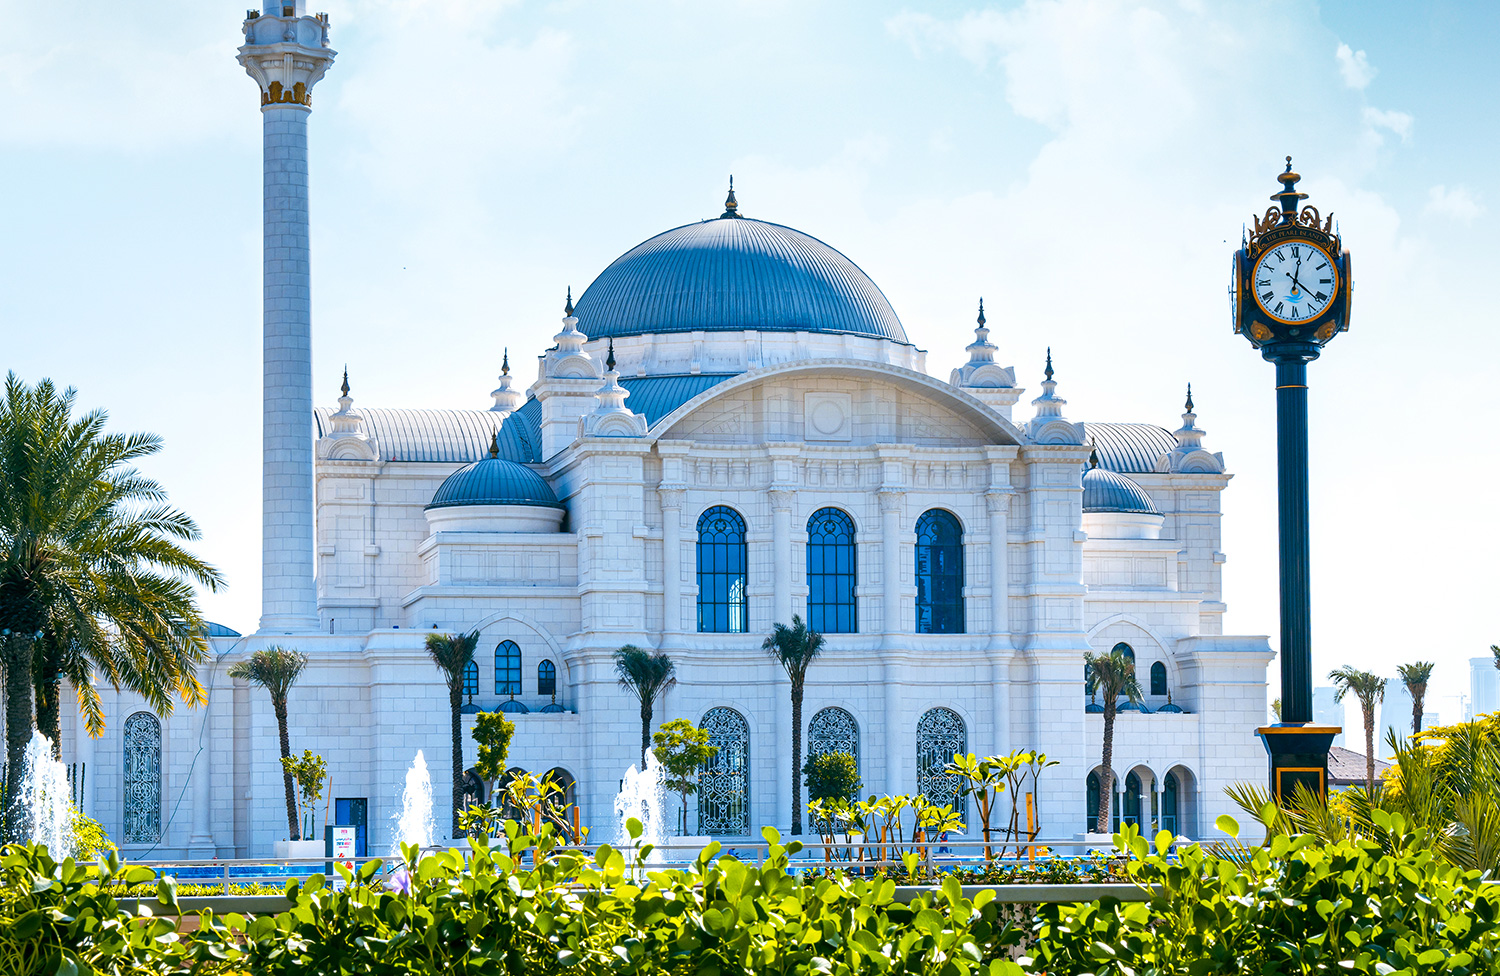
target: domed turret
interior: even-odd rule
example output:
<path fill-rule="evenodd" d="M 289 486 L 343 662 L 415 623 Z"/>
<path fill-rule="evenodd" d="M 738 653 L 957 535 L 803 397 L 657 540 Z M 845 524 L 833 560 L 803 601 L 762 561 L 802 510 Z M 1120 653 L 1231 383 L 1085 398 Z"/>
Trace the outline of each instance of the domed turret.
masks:
<path fill-rule="evenodd" d="M 1082 527 L 1091 538 L 1112 539 L 1159 539 L 1164 518 L 1143 488 L 1128 477 L 1098 466 L 1098 457 L 1096 451 L 1090 459 L 1090 466 L 1083 476 Z"/>
<path fill-rule="evenodd" d="M 555 531 L 560 527 L 565 510 L 542 475 L 520 463 L 499 458 L 498 439 L 492 439 L 489 456 L 460 468 L 443 482 L 425 509 L 431 531 L 511 531 L 524 532 Z"/>

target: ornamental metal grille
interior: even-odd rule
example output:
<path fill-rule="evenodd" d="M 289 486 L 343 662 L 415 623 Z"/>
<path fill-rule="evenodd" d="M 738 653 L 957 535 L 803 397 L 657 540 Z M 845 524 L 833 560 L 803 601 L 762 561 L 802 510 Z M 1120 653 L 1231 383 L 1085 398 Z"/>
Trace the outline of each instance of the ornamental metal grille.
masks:
<path fill-rule="evenodd" d="M 462 681 L 461 694 L 470 697 L 479 693 L 479 672 L 477 662 L 471 660 L 465 666 L 462 673 Z"/>
<path fill-rule="evenodd" d="M 159 841 L 161 826 L 161 727 L 158 719 L 151 712 L 136 712 L 127 719 L 124 728 L 124 818 L 123 841 L 128 844 L 147 844 Z"/>
<path fill-rule="evenodd" d="M 959 795 L 960 777 L 945 772 L 946 766 L 952 762 L 955 754 L 967 753 L 966 729 L 962 718 L 950 709 L 939 707 L 927 711 L 917 723 L 917 791 L 935 805 L 950 805 L 962 820 L 965 810 L 964 802 Z"/>
<path fill-rule="evenodd" d="M 808 759 L 832 752 L 844 752 L 854 757 L 856 768 L 860 767 L 859 734 L 856 722 L 852 715 L 842 708 L 828 707 L 817 712 L 809 723 L 808 736 Z"/>
<path fill-rule="evenodd" d="M 537 680 L 537 693 L 541 696 L 550 696 L 556 694 L 556 668 L 554 663 L 549 660 L 544 660 L 538 663 Z"/>
<path fill-rule="evenodd" d="M 699 727 L 709 732 L 709 744 L 718 747 L 718 752 L 700 769 L 698 791 L 699 833 L 711 835 L 745 835 L 750 831 L 749 749 L 748 724 L 734 708 L 714 707 L 704 715 Z"/>
<path fill-rule="evenodd" d="M 836 508 L 823 508 L 814 513 L 807 524 L 808 627 L 820 633 L 858 633 L 855 591 L 857 580 L 857 555 L 854 523 L 848 514 Z"/>
<path fill-rule="evenodd" d="M 504 640 L 495 650 L 496 695 L 518 695 L 522 693 L 521 682 L 521 652 L 519 646 L 512 641 Z"/>
<path fill-rule="evenodd" d="M 956 517 L 946 511 L 935 509 L 922 514 L 916 525 L 915 570 L 917 586 L 916 613 L 916 632 L 926 634 L 956 634 L 965 632 L 965 612 L 963 595 L 964 577 L 962 529 Z"/>
<path fill-rule="evenodd" d="M 714 506 L 703 513 L 697 524 L 698 631 L 708 633 L 746 633 L 748 627 L 746 593 L 747 554 L 745 521 L 734 509 L 724 506 Z"/>

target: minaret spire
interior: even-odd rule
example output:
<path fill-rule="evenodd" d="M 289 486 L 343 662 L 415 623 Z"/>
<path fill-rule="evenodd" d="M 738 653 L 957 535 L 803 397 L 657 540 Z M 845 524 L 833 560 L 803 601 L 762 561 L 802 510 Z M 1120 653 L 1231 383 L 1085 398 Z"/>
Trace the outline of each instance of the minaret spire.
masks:
<path fill-rule="evenodd" d="M 264 369 L 263 432 L 263 572 L 261 633 L 316 632 L 319 623 L 314 565 L 313 508 L 313 451 L 309 449 L 308 419 L 312 415 L 311 308 L 307 128 L 313 88 L 332 64 L 336 54 L 328 45 L 328 16 L 306 16 L 304 0 L 280 0 L 264 14 L 253 10 L 242 26 L 245 42 L 238 50 L 237 59 L 258 86 L 263 128 L 263 284 Z"/>
<path fill-rule="evenodd" d="M 512 388 L 513 379 L 510 375 L 510 368 L 508 360 L 508 346 L 503 353 L 502 369 L 499 379 L 499 385 L 491 394 L 494 403 L 489 411 L 502 413 L 501 420 L 524 404 L 524 395 Z"/>
<path fill-rule="evenodd" d="M 1178 443 L 1177 451 L 1182 454 L 1202 449 L 1202 440 L 1206 432 L 1196 426 L 1196 416 L 1194 402 L 1192 396 L 1191 383 L 1187 387 L 1187 393 L 1184 412 L 1182 416 L 1182 427 L 1173 433 Z"/>
<path fill-rule="evenodd" d="M 1057 383 L 1054 378 L 1054 370 L 1049 346 L 1044 373 L 1043 394 L 1031 402 L 1036 408 L 1036 414 L 1027 426 L 1028 434 L 1040 443 L 1075 444 L 1082 443 L 1082 426 L 1069 423 L 1064 417 L 1063 408 L 1068 401 L 1056 395 Z"/>

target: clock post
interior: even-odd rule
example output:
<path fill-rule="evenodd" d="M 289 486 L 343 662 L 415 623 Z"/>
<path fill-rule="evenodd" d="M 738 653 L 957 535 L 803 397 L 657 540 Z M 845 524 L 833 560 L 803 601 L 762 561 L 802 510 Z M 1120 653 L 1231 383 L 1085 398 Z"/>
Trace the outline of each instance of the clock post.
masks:
<path fill-rule="evenodd" d="M 1257 730 L 1268 752 L 1271 792 L 1287 799 L 1300 784 L 1316 794 L 1327 795 L 1327 754 L 1338 727 L 1313 724 L 1312 694 L 1307 387 L 1307 364 L 1317 358 L 1326 342 L 1348 328 L 1351 289 L 1350 257 L 1335 229 L 1331 212 L 1325 222 L 1314 206 L 1298 206 L 1308 195 L 1295 189 L 1299 179 L 1288 156 L 1286 170 L 1277 177 L 1283 188 L 1270 199 L 1279 203 L 1254 220 L 1254 230 L 1234 256 L 1231 290 L 1235 332 L 1244 335 L 1276 369 L 1280 580 L 1281 722 Z"/>

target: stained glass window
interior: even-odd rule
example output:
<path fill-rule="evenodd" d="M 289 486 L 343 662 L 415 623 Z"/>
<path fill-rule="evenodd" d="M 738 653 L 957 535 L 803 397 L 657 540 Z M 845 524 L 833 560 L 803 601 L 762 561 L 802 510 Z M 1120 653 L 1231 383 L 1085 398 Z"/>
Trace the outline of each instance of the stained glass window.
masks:
<path fill-rule="evenodd" d="M 699 833 L 711 835 L 745 835 L 750 831 L 749 747 L 748 725 L 742 715 L 733 709 L 721 706 L 710 709 L 703 717 L 699 727 L 709 732 L 709 744 L 718 747 L 717 753 L 700 769 L 697 795 L 698 801 Z"/>
<path fill-rule="evenodd" d="M 141 711 L 131 715 L 124 724 L 124 820 L 123 841 L 128 844 L 156 843 L 161 837 L 161 728 L 159 720 L 152 713 Z"/>
<path fill-rule="evenodd" d="M 747 568 L 746 528 L 744 520 L 734 509 L 724 506 L 714 506 L 703 513 L 698 522 L 697 561 L 698 605 L 698 632 L 729 633 L 745 633 L 748 626 L 746 594 Z"/>
<path fill-rule="evenodd" d="M 515 642 L 506 639 L 498 645 L 495 654 L 496 695 L 518 695 L 522 693 L 521 680 L 521 650 Z"/>
<path fill-rule="evenodd" d="M 962 529 L 956 517 L 946 511 L 935 509 L 922 514 L 916 525 L 915 572 L 917 587 L 916 612 L 916 632 L 923 634 L 956 634 L 965 632 L 965 612 L 963 594 L 964 579 Z"/>
<path fill-rule="evenodd" d="M 551 660 L 543 660 L 538 664 L 537 679 L 537 693 L 541 696 L 550 696 L 556 694 L 556 666 Z"/>
<path fill-rule="evenodd" d="M 1150 695 L 1163 695 L 1168 693 L 1166 668 L 1163 662 L 1158 661 L 1153 663 L 1150 670 Z"/>
<path fill-rule="evenodd" d="M 810 629 L 822 633 L 858 633 L 855 593 L 857 578 L 857 561 L 855 527 L 849 515 L 837 508 L 824 508 L 814 513 L 808 522 L 807 575 L 809 588 L 807 622 Z"/>
<path fill-rule="evenodd" d="M 951 709 L 939 707 L 927 711 L 920 719 L 917 726 L 917 791 L 937 806 L 950 805 L 961 820 L 964 816 L 964 802 L 959 793 L 961 782 L 959 777 L 946 771 L 955 754 L 967 753 L 966 729 L 962 718 Z"/>

